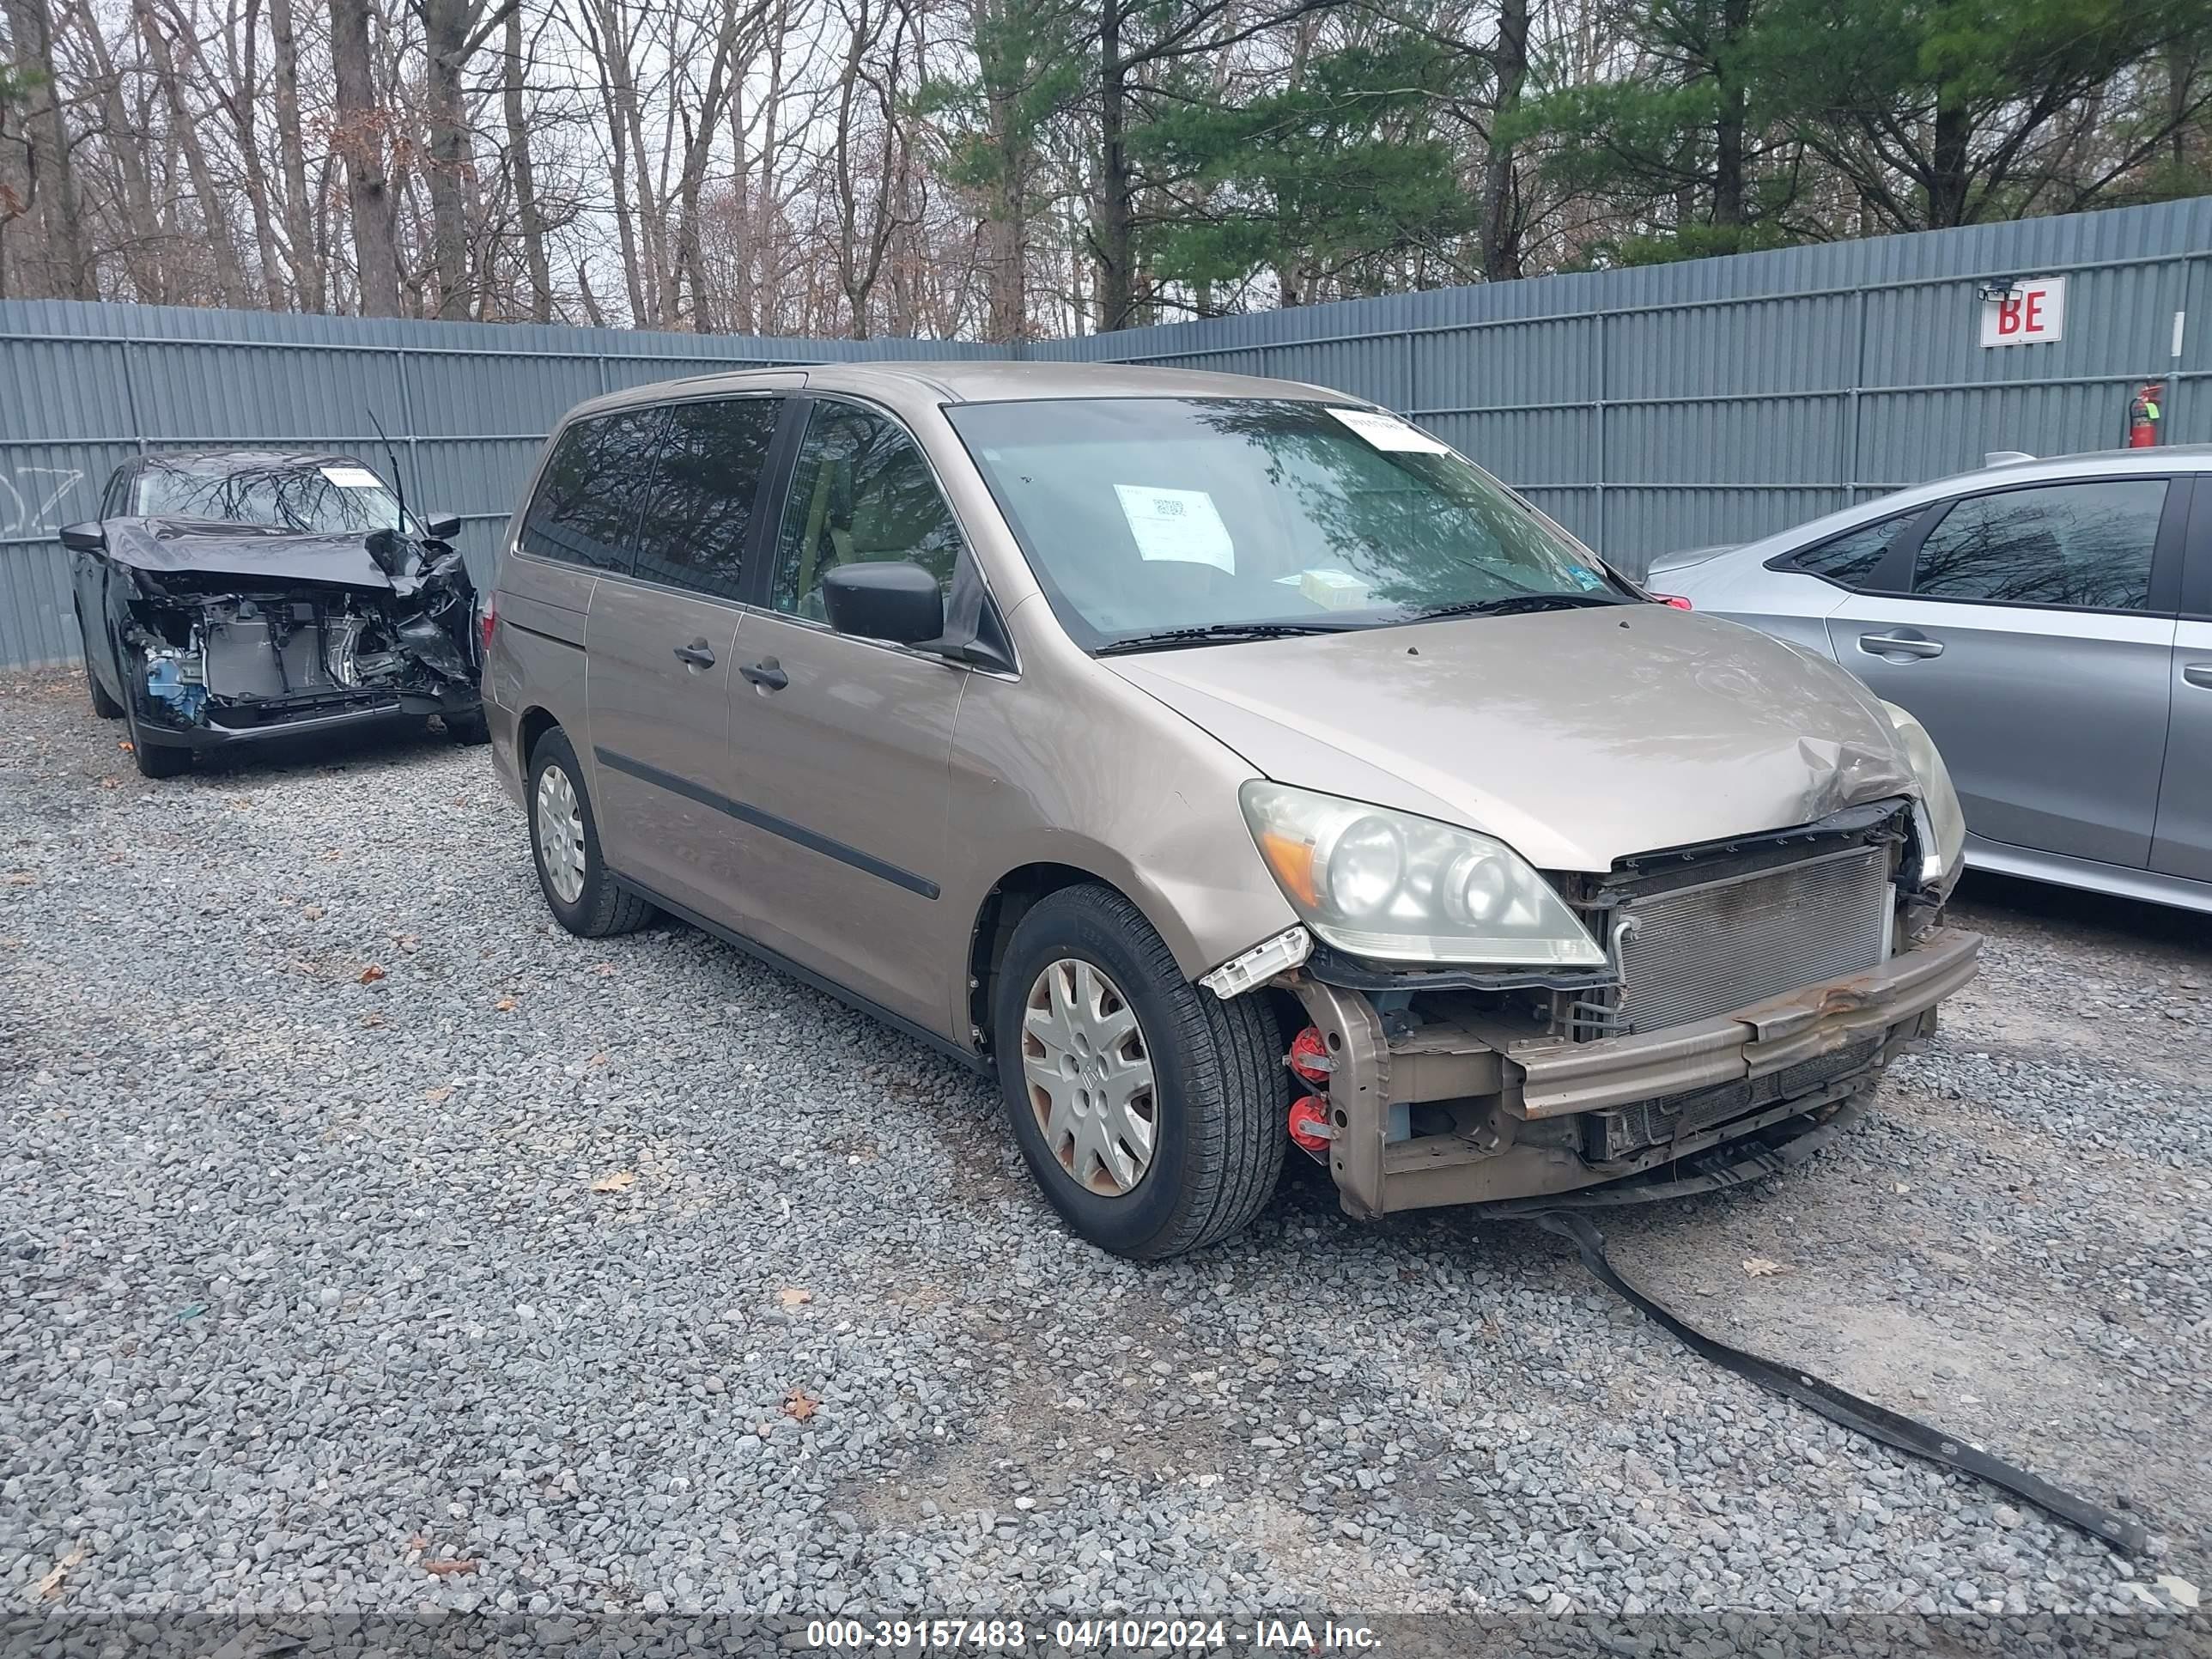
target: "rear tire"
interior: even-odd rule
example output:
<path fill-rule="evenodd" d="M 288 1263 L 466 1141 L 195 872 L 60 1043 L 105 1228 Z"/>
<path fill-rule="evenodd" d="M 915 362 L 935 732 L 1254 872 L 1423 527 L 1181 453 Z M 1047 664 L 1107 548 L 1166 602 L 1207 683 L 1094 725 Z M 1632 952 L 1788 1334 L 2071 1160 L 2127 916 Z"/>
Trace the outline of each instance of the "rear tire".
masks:
<path fill-rule="evenodd" d="M 98 678 L 94 666 L 92 641 L 80 611 L 77 617 L 91 706 L 96 716 L 104 720 L 121 719 L 126 713 L 124 705 L 110 696 Z"/>
<path fill-rule="evenodd" d="M 1076 1233 L 1103 1249 L 1138 1260 L 1160 1260 L 1215 1243 L 1243 1228 L 1270 1202 L 1283 1164 L 1288 1093 L 1281 1034 L 1268 1000 L 1254 994 L 1224 1001 L 1186 980 L 1165 945 L 1132 902 L 1109 887 L 1085 884 L 1048 895 L 1022 917 L 999 967 L 994 992 L 994 1035 L 1004 1105 L 1025 1160 L 1048 1200 Z M 1118 1141 L 1089 1116 L 1109 1117 L 1116 1077 L 1132 1064 L 1149 1068 L 1149 1105 L 1125 1108 L 1146 1126 Z M 1090 1030 L 1105 1036 L 1061 1048 L 1085 1023 L 1060 1003 L 1090 999 Z M 1064 1109 L 1062 1083 L 1085 1107 Z M 1125 1012 L 1135 1015 L 1135 1030 L 1124 1036 Z M 1102 1069 L 1091 1057 L 1115 1050 Z"/>
<path fill-rule="evenodd" d="M 562 731 L 556 727 L 539 738 L 531 755 L 526 795 L 532 859 L 547 905 L 564 928 L 580 938 L 598 939 L 635 931 L 653 919 L 654 907 L 615 882 L 601 854 L 595 818 L 574 750 Z"/>

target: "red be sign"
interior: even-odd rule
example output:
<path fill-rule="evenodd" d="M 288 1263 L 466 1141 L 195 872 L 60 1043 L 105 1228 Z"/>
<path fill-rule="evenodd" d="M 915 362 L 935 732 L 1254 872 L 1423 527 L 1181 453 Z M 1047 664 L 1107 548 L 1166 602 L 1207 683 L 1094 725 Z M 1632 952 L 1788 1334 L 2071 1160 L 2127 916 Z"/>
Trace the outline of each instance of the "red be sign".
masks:
<path fill-rule="evenodd" d="M 1988 347 L 2050 342 L 2063 338 L 2065 308 L 2065 277 L 2055 276 L 2016 283 L 2004 297 L 1984 301 L 1981 320 L 1980 344 Z"/>

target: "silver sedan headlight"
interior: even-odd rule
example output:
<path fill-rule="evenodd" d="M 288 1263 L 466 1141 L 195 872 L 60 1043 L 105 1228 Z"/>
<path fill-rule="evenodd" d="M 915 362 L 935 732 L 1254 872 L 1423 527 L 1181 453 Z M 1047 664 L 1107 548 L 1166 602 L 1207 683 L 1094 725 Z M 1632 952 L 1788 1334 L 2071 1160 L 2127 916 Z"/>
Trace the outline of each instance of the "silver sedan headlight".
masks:
<path fill-rule="evenodd" d="M 1961 871 L 1966 830 L 1963 811 L 1944 762 L 1925 727 L 1906 709 L 1885 701 L 1884 705 L 1921 788 L 1921 801 L 1916 810 L 1922 860 L 1920 884 L 1948 892 Z"/>
<path fill-rule="evenodd" d="M 1605 966 L 1606 955 L 1553 889 L 1514 850 L 1493 838 L 1423 817 L 1255 779 L 1240 790 L 1240 803 L 1263 860 L 1301 920 L 1320 939 L 1357 957 L 1395 961 L 1584 968 Z"/>

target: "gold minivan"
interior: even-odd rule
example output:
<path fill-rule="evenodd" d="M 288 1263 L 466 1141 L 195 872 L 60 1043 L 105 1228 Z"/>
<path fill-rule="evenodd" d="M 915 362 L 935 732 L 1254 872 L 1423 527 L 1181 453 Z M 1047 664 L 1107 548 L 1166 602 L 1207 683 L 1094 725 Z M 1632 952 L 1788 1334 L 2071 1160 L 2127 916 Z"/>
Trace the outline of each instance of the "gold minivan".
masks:
<path fill-rule="evenodd" d="M 1933 1030 L 1937 1002 L 1972 976 L 1979 939 L 1941 923 L 1965 836 L 1954 791 L 1924 731 L 1826 659 L 1643 592 L 1517 495 L 1426 433 L 1360 399 L 1298 383 L 1114 366 L 908 362 L 741 372 L 632 389 L 578 406 L 550 441 L 506 541 L 485 617 L 484 696 L 500 775 L 525 805 L 544 899 L 569 932 L 598 938 L 668 914 L 709 931 L 998 1079 L 1012 1129 L 1047 1198 L 1083 1237 L 1127 1256 L 1165 1257 L 1229 1236 L 1267 1205 L 1288 1149 L 1323 1164 L 1354 1216 L 1463 1202 L 1559 1203 L 1602 1182 L 1626 1198 L 1724 1184 L 1803 1156 L 1863 1110 L 1889 1060 Z"/>

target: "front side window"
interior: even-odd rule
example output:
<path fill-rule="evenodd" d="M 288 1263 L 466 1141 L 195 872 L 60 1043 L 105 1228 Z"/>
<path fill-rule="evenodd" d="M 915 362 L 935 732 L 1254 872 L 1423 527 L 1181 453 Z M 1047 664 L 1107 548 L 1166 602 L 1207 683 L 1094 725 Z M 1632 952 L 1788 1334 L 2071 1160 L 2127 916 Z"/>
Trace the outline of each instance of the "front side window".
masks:
<path fill-rule="evenodd" d="M 963 542 L 927 461 L 911 438 L 887 416 L 856 405 L 823 401 L 813 407 L 795 465 L 781 532 L 772 598 L 776 611 L 815 620 L 827 620 L 821 589 L 822 577 L 840 564 L 869 561 L 911 561 L 930 571 L 947 594 Z"/>
<path fill-rule="evenodd" d="M 1925 509 L 1916 507 L 1838 536 L 1778 562 L 1786 568 L 1820 577 L 1846 588 L 1863 591 L 1869 586 L 1884 558 L 1899 535 Z"/>
<path fill-rule="evenodd" d="M 396 496 L 375 474 L 355 461 L 336 461 L 305 465 L 292 460 L 213 466 L 149 459 L 143 466 L 134 489 L 135 515 L 234 523 L 307 534 L 360 535 L 400 526 L 400 510 Z"/>
<path fill-rule="evenodd" d="M 1913 590 L 1917 597 L 2075 608 L 2140 610 L 2148 604 L 2151 567 L 2167 484 L 2154 479 L 2069 483 L 2021 489 L 1962 499 L 1929 531 L 1917 555 Z"/>
<path fill-rule="evenodd" d="M 1584 553 L 1492 479 L 1415 427 L 1367 410 L 1285 400 L 1099 398 L 960 405 L 946 410 L 1014 531 L 1064 627 L 1091 649 L 1152 643 L 1163 632 L 1377 626 L 1443 613 L 1632 601 Z"/>
<path fill-rule="evenodd" d="M 678 404 L 669 410 L 653 481 L 647 488 L 636 536 L 635 575 L 730 599 L 738 599 L 742 558 L 754 503 L 784 400 L 777 398 L 753 397 Z"/>
<path fill-rule="evenodd" d="M 625 573 L 632 568 L 632 544 L 640 482 L 652 468 L 662 410 L 647 407 L 571 423 L 559 436 L 521 527 L 519 540 L 523 552 L 551 561 Z"/>

